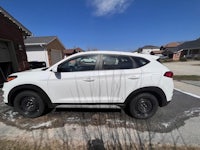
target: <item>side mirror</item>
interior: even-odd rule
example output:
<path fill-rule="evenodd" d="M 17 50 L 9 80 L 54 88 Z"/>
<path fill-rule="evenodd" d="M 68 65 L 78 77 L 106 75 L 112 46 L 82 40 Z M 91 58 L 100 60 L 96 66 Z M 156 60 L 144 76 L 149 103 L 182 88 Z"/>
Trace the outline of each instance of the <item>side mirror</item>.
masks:
<path fill-rule="evenodd" d="M 54 67 L 52 70 L 52 72 L 57 73 L 58 71 L 57 67 Z"/>

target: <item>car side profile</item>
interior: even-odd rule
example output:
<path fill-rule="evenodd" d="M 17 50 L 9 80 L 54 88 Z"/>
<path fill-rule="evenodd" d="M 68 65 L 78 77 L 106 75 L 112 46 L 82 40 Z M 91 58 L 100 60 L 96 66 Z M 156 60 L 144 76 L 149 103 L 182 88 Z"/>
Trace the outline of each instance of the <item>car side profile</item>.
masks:
<path fill-rule="evenodd" d="M 171 101 L 173 94 L 173 73 L 167 68 L 159 62 L 157 61 L 158 57 L 154 56 L 135 53 L 122 52 L 104 51 L 92 51 L 90 52 L 83 52 L 75 54 L 64 59 L 49 68 L 37 69 L 11 74 L 8 78 L 3 87 L 3 92 L 4 102 L 10 106 L 11 106 L 23 116 L 32 118 L 41 116 L 49 108 L 53 108 L 60 105 L 77 106 L 85 107 L 90 106 L 108 106 L 115 105 L 125 109 L 127 113 L 133 117 L 141 119 L 146 119 L 154 115 L 158 108 L 166 105 Z"/>

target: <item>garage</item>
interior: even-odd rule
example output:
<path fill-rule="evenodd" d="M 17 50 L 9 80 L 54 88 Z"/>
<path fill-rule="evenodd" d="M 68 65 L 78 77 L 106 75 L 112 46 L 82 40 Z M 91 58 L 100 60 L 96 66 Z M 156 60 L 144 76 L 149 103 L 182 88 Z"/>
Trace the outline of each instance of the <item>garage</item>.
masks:
<path fill-rule="evenodd" d="M 24 42 L 25 42 L 26 50 L 29 62 L 33 61 L 38 62 L 45 62 L 47 67 L 48 67 L 54 64 L 63 59 L 64 54 L 63 53 L 65 49 L 65 47 L 60 41 L 57 36 L 47 36 L 35 37 L 31 36 L 33 37 L 27 37 Z"/>
<path fill-rule="evenodd" d="M 56 63 L 62 59 L 63 55 L 62 56 L 62 51 L 51 49 L 51 61 L 52 65 Z"/>
<path fill-rule="evenodd" d="M 8 46 L 6 42 L 4 42 L 0 41 L 0 84 L 2 84 L 5 80 L 7 76 L 11 73 L 11 59 Z"/>
<path fill-rule="evenodd" d="M 25 27 L 12 16 L 5 10 L 1 7 L 0 8 L 0 21 L 1 19 L 0 26 L 0 75 L 0 88 L 1 88 L 6 79 L 8 75 L 15 72 L 22 71 L 29 69 L 29 66 L 27 61 L 27 57 L 24 44 L 24 38 L 33 34 Z"/>

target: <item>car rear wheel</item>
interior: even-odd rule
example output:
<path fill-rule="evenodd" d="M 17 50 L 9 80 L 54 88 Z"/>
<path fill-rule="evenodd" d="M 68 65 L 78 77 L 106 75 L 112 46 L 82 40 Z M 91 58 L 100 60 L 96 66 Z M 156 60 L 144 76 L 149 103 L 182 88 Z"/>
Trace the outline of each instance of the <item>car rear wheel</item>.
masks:
<path fill-rule="evenodd" d="M 45 111 L 45 104 L 41 98 L 40 95 L 33 91 L 23 91 L 17 95 L 14 100 L 14 106 L 15 110 L 19 112 L 22 115 L 26 117 L 33 118 L 41 116 Z"/>
<path fill-rule="evenodd" d="M 138 95 L 131 100 L 129 104 L 129 111 L 130 115 L 136 118 L 141 119 L 146 119 L 152 117 L 156 112 L 158 108 L 158 103 L 157 98 L 153 95 L 149 93 L 142 93 Z"/>

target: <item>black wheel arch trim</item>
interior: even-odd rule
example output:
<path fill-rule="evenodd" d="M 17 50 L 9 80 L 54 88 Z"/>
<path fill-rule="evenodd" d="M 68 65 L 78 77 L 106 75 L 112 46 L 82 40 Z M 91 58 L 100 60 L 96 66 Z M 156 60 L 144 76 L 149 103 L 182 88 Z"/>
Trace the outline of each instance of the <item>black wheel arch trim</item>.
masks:
<path fill-rule="evenodd" d="M 15 87 L 9 92 L 8 99 L 8 103 L 6 103 L 10 106 L 13 106 L 13 101 L 15 97 L 18 93 L 22 91 L 29 90 L 34 91 L 40 94 L 41 97 L 49 108 L 53 108 L 54 107 L 49 97 L 44 90 L 43 90 L 39 87 L 35 85 L 30 84 L 26 84 L 24 85 L 20 85 Z"/>
<path fill-rule="evenodd" d="M 130 94 L 129 95 L 126 99 L 125 101 L 125 105 L 126 105 L 130 102 L 131 98 L 141 93 L 145 93 L 144 92 L 153 94 L 157 99 L 158 101 L 159 106 L 161 107 L 166 106 L 169 102 L 169 100 L 168 102 L 165 94 L 161 88 L 157 87 L 150 86 L 152 87 L 145 87 L 138 89 L 134 91 Z"/>

